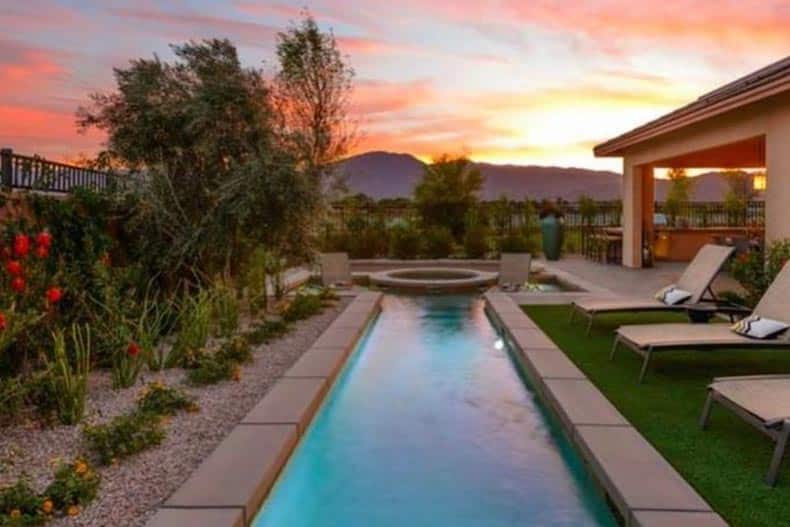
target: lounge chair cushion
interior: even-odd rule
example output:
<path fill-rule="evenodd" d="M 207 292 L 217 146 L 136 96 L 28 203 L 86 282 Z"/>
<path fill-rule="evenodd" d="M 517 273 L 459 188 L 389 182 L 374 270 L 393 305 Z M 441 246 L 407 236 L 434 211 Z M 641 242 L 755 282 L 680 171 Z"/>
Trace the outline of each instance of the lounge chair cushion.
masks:
<path fill-rule="evenodd" d="M 710 387 L 711 388 L 756 417 L 765 422 L 770 422 L 790 418 L 790 377 L 783 375 L 774 375 L 776 376 L 735 377 L 716 379 Z"/>
<path fill-rule="evenodd" d="M 679 288 L 673 284 L 663 288 L 656 293 L 655 299 L 667 305 L 676 305 L 686 301 L 693 296 L 691 292 Z"/>
<path fill-rule="evenodd" d="M 640 348 L 646 348 L 650 346 L 657 348 L 686 347 L 698 347 L 702 348 L 712 346 L 724 348 L 728 346 L 736 347 L 743 346 L 759 345 L 767 342 L 771 343 L 776 341 L 765 341 L 749 338 L 735 334 L 727 324 L 694 324 L 673 323 L 669 324 L 650 324 L 621 326 L 617 331 L 618 335 Z"/>
<path fill-rule="evenodd" d="M 599 297 L 581 298 L 573 303 L 581 310 L 590 313 L 602 312 L 635 311 L 648 311 L 652 310 L 665 311 L 668 307 L 667 305 L 654 299 L 613 297 L 605 298 Z"/>
<path fill-rule="evenodd" d="M 731 326 L 732 331 L 739 335 L 757 339 L 768 339 L 776 336 L 790 327 L 790 325 L 786 323 L 768 318 L 761 317 L 758 315 L 752 315 L 739 321 Z"/>

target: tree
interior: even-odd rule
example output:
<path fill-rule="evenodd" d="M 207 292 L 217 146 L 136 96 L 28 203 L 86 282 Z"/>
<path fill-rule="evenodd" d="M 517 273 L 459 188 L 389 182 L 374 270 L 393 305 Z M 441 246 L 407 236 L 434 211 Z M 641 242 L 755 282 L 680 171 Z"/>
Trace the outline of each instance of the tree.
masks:
<path fill-rule="evenodd" d="M 354 139 L 354 124 L 348 117 L 354 70 L 348 65 L 338 49 L 336 40 L 332 32 L 322 32 L 312 17 L 307 12 L 301 22 L 278 34 L 277 53 L 279 68 L 274 81 L 274 95 L 279 118 L 279 131 L 282 142 L 318 183 L 323 182 L 331 172 L 335 162 L 347 153 Z"/>
<path fill-rule="evenodd" d="M 298 168 L 296 158 L 276 143 L 271 93 L 260 70 L 241 67 L 236 48 L 227 40 L 214 39 L 172 46 L 176 60 L 168 63 L 158 58 L 133 60 L 128 68 L 115 68 L 116 91 L 91 95 L 91 106 L 78 109 L 78 125 L 83 129 L 94 127 L 107 131 L 107 151 L 126 166 L 144 173 L 145 184 L 136 190 L 134 213 L 124 224 L 130 230 L 137 229 L 142 259 L 155 271 L 177 278 L 186 274 L 204 276 L 223 271 L 235 271 L 255 243 L 298 245 L 307 236 L 305 232 L 320 192 Z"/>
<path fill-rule="evenodd" d="M 685 169 L 679 168 L 673 168 L 668 171 L 667 175 L 670 181 L 670 187 L 666 198 L 665 209 L 669 217 L 669 221 L 672 226 L 676 225 L 677 218 L 680 212 L 682 205 L 690 201 L 693 189 L 693 182 L 687 175 Z"/>
<path fill-rule="evenodd" d="M 430 164 L 425 166 L 422 181 L 414 188 L 415 204 L 425 226 L 443 226 L 449 228 L 455 238 L 460 241 L 464 232 L 466 213 L 478 202 L 478 194 L 485 180 L 479 170 L 465 157 L 452 157 L 446 154 L 437 158 Z"/>
<path fill-rule="evenodd" d="M 722 172 L 722 175 L 727 182 L 728 188 L 724 201 L 724 207 L 728 217 L 728 223 L 733 224 L 740 224 L 745 222 L 748 204 L 756 195 L 752 181 L 752 175 L 742 170 L 727 170 Z"/>

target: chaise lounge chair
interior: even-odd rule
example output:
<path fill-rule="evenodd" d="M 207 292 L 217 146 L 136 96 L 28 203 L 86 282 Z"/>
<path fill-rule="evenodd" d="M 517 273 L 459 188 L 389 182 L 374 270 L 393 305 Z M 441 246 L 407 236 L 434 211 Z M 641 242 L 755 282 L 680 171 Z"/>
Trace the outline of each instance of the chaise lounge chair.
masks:
<path fill-rule="evenodd" d="M 676 284 L 678 290 L 687 291 L 691 295 L 685 300 L 675 304 L 670 304 L 655 298 L 588 298 L 578 300 L 572 303 L 570 318 L 571 323 L 576 312 L 582 313 L 588 317 L 587 334 L 591 331 L 594 317 L 599 314 L 626 312 L 670 311 L 685 311 L 687 306 L 704 302 L 711 304 L 718 304 L 717 300 L 710 287 L 714 279 L 733 252 L 734 248 L 709 244 L 702 247 L 688 265 Z"/>
<path fill-rule="evenodd" d="M 338 252 L 336 253 L 320 253 L 320 260 L 322 284 L 329 287 L 350 287 L 353 283 L 349 260 L 347 253 Z"/>
<path fill-rule="evenodd" d="M 639 383 L 643 380 L 651 358 L 657 352 L 676 350 L 690 350 L 759 349 L 790 349 L 790 331 L 784 330 L 770 338 L 757 338 L 745 336 L 737 333 L 727 324 L 675 324 L 626 325 L 616 329 L 616 336 L 611 353 L 612 360 L 616 351 L 621 344 L 644 357 L 643 365 L 639 377 Z M 752 312 L 752 316 L 781 323 L 790 324 L 790 262 L 783 267 Z M 703 307 L 690 307 L 687 309 L 706 309 Z"/>
<path fill-rule="evenodd" d="M 715 378 L 708 388 L 708 395 L 700 421 L 701 428 L 706 429 L 714 401 L 734 412 L 773 440 L 776 444 L 765 480 L 768 485 L 775 485 L 790 433 L 790 375 L 759 375 L 755 376 L 746 376 Z"/>
<path fill-rule="evenodd" d="M 500 257 L 499 276 L 498 284 L 501 289 L 507 291 L 515 291 L 521 289 L 522 286 L 528 282 L 531 263 L 531 255 L 528 253 L 502 253 Z"/>

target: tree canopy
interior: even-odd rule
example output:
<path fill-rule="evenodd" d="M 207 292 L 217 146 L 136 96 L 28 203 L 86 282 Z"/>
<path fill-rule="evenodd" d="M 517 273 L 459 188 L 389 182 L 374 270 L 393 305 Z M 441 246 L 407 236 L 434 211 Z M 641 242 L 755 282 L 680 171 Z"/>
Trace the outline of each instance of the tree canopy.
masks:
<path fill-rule="evenodd" d="M 423 222 L 427 225 L 442 226 L 447 227 L 457 239 L 462 238 L 464 231 L 466 214 L 478 200 L 478 195 L 482 187 L 484 179 L 479 169 L 466 157 L 452 157 L 446 154 L 437 158 L 425 167 L 422 179 L 414 189 L 415 203 Z"/>

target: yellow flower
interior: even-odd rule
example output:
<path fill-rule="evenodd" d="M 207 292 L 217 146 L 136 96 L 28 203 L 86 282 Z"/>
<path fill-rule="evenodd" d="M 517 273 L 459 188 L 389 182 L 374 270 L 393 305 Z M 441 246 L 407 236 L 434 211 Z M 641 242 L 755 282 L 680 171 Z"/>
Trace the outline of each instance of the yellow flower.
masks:
<path fill-rule="evenodd" d="M 67 511 L 67 515 L 72 517 L 77 516 L 80 512 L 80 508 L 76 505 L 72 505 L 68 507 Z"/>
<path fill-rule="evenodd" d="M 13 509 L 10 513 L 10 517 L 13 518 L 19 518 L 21 517 L 21 513 L 20 509 Z"/>
<path fill-rule="evenodd" d="M 87 464 L 85 462 L 81 460 L 77 460 L 74 465 L 74 469 L 75 473 L 80 474 L 84 474 L 87 472 L 88 468 Z"/>
<path fill-rule="evenodd" d="M 42 505 L 42 511 L 46 514 L 51 514 L 54 509 L 54 504 L 50 499 L 46 498 L 45 499 Z"/>

